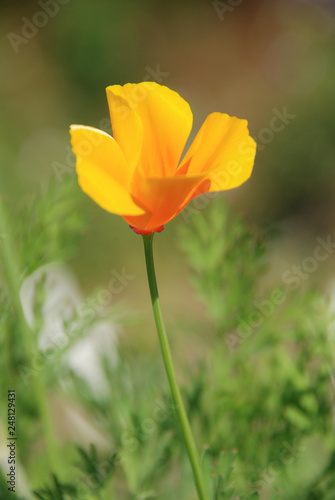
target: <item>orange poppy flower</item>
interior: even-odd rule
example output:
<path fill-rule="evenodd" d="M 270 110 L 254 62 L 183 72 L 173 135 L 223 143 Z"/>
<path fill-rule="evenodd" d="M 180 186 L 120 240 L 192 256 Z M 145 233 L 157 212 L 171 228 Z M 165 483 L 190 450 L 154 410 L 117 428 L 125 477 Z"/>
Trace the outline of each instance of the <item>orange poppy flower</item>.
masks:
<path fill-rule="evenodd" d="M 247 121 L 216 112 L 208 116 L 185 155 L 181 158 L 192 127 L 192 113 L 188 104 L 176 92 L 153 82 L 143 82 L 138 84 L 114 85 L 106 89 L 114 138 L 101 130 L 76 124 L 70 127 L 72 148 L 76 156 L 76 167 L 79 183 L 83 191 L 105 210 L 120 215 L 137 232 L 143 234 L 162 230 L 164 225 L 180 213 L 195 196 L 208 192 L 221 191 L 235 188 L 247 180 L 251 174 L 256 150 L 256 143 L 249 135 Z"/>

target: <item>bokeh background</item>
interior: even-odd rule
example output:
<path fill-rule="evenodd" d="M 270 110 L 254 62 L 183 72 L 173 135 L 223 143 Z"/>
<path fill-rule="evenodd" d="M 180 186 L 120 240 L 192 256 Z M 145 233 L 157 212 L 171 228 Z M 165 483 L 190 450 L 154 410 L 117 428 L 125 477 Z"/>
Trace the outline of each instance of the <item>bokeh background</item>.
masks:
<path fill-rule="evenodd" d="M 191 141 L 209 112 L 220 111 L 248 120 L 250 132 L 258 144 L 254 173 L 249 181 L 239 189 L 221 195 L 235 211 L 267 235 L 269 248 L 269 273 L 264 279 L 264 287 L 282 276 L 283 272 L 314 253 L 317 238 L 334 235 L 335 215 L 335 2 L 330 0 L 222 0 L 172 0 L 168 2 L 100 0 L 95 2 L 87 0 L 20 1 L 0 2 L 0 100 L 0 191 L 13 215 L 33 200 L 37 190 L 44 190 L 51 179 L 61 190 L 69 176 L 75 178 L 74 157 L 70 150 L 68 125 L 77 123 L 110 130 L 105 88 L 109 85 L 152 80 L 172 88 L 188 101 L 195 116 Z M 104 287 L 110 278 L 111 271 L 125 269 L 134 278 L 113 300 L 112 307 L 132 311 L 129 318 L 123 312 L 120 339 L 130 353 L 151 356 L 158 351 L 147 288 L 141 239 L 132 232 L 121 218 L 104 212 L 78 189 L 88 214 L 88 226 L 78 252 L 68 261 L 84 294 Z M 178 365 L 202 356 L 206 338 L 196 343 L 190 333 L 183 337 L 183 319 L 187 314 L 198 326 L 198 332 L 209 323 L 205 308 L 190 285 L 185 255 L 181 253 L 179 227 L 189 223 L 181 213 L 155 238 L 157 270 L 162 303 L 172 335 Z M 333 255 L 311 273 L 305 285 L 319 287 L 335 304 L 335 270 Z"/>
<path fill-rule="evenodd" d="M 61 184 L 65 176 L 75 176 L 73 158 L 70 154 L 68 128 L 72 122 L 108 129 L 108 110 L 104 88 L 110 84 L 154 80 L 179 92 L 190 104 L 194 114 L 192 138 L 209 112 L 220 111 L 248 119 L 251 133 L 259 145 L 253 176 L 244 187 L 225 195 L 238 211 L 252 221 L 278 231 L 275 249 L 276 266 L 285 268 L 314 249 L 316 237 L 332 232 L 335 221 L 335 168 L 335 105 L 334 2 L 293 0 L 268 1 L 250 0 L 220 2 L 202 1 L 112 1 L 64 0 L 45 11 L 42 1 L 1 2 L 0 82 L 1 102 L 0 133 L 1 191 L 14 210 L 41 185 L 55 176 Z M 125 266 L 129 272 L 137 277 L 121 298 L 141 301 L 144 280 L 141 245 L 120 218 L 105 213 L 87 198 L 94 221 L 72 265 L 85 288 L 103 281 L 107 267 Z M 183 266 L 176 244 L 175 227 L 184 221 L 180 215 L 157 239 L 157 255 L 163 297 L 167 307 L 175 310 L 186 305 L 177 303 L 175 289 L 185 288 Z M 330 286 L 333 274 L 331 265 L 328 261 L 317 275 L 324 275 L 324 287 Z M 271 129 L 275 114 L 288 113 L 280 131 Z"/>

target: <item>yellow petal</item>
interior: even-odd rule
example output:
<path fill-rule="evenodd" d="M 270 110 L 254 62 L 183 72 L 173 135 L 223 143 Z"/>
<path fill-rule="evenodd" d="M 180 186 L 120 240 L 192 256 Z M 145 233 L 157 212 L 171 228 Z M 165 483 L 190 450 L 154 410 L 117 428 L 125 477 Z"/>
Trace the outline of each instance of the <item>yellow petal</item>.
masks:
<path fill-rule="evenodd" d="M 128 167 L 122 151 L 114 139 L 106 133 L 94 128 L 77 125 L 72 125 L 70 129 L 72 149 L 76 156 L 76 168 L 78 176 L 78 181 L 83 191 L 87 194 L 98 204 L 104 209 L 117 214 L 139 215 L 145 213 L 133 200 L 129 193 L 129 187 L 130 177 Z"/>
<path fill-rule="evenodd" d="M 115 85 L 107 88 L 107 94 L 111 116 L 113 134 L 116 140 L 120 145 L 126 157 L 131 158 L 133 162 L 137 159 L 142 172 L 148 177 L 155 177 L 172 176 L 175 172 L 189 134 L 191 130 L 193 117 L 189 105 L 175 92 L 165 87 L 152 82 L 144 82 L 137 84 L 127 84 L 123 86 Z M 142 128 L 139 126 L 139 120 Z"/>
<path fill-rule="evenodd" d="M 233 117 L 220 113 L 212 113 L 207 118 L 198 133 L 186 154 L 178 171 L 178 174 L 197 174 L 207 172 L 207 178 L 212 182 L 208 191 L 220 191 L 234 188 L 240 185 L 250 177 L 253 167 L 256 150 L 256 142 L 250 137 L 247 126 L 247 121 Z"/>
<path fill-rule="evenodd" d="M 111 86 L 106 89 L 113 134 L 114 138 L 120 146 L 129 165 L 132 174 L 139 163 L 142 150 L 143 136 L 143 127 L 140 118 L 129 101 L 123 97 L 122 91 L 123 87 L 119 86 Z"/>
<path fill-rule="evenodd" d="M 132 186 L 132 194 L 134 199 L 142 206 L 146 208 L 147 212 L 146 216 L 138 218 L 124 218 L 128 223 L 140 229 L 151 230 L 157 227 L 165 224 L 183 210 L 194 194 L 195 190 L 199 187 L 204 179 L 204 174 L 158 178 L 146 178 L 139 174 L 134 180 Z"/>

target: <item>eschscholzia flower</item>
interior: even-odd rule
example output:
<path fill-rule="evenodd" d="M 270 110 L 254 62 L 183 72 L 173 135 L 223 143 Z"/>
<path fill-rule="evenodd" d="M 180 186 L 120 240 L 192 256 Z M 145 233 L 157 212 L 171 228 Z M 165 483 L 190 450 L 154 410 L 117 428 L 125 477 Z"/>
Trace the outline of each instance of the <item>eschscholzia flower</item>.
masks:
<path fill-rule="evenodd" d="M 183 152 L 192 127 L 193 115 L 187 102 L 176 92 L 153 82 L 143 82 L 138 84 L 114 85 L 106 88 L 113 133 L 113 137 L 100 129 L 75 124 L 70 127 L 72 148 L 76 156 L 76 167 L 79 183 L 83 191 L 105 210 L 120 215 L 138 233 L 145 234 L 162 230 L 165 224 L 181 212 L 193 198 L 201 194 L 232 189 L 244 183 L 251 175 L 256 151 L 256 144 L 249 134 L 246 120 L 236 118 L 216 111 L 208 116 L 184 156 Z"/>

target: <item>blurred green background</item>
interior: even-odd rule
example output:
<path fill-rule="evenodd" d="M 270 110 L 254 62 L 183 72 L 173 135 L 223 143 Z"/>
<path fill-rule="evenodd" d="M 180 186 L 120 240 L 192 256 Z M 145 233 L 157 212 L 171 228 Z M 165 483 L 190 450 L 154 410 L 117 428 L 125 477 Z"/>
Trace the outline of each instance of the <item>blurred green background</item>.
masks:
<path fill-rule="evenodd" d="M 144 79 L 155 80 L 176 90 L 190 103 L 194 116 L 193 137 L 209 112 L 220 111 L 248 119 L 251 133 L 259 145 L 253 176 L 246 185 L 225 195 L 234 206 L 250 220 L 290 232 L 292 250 L 313 248 L 315 237 L 330 232 L 335 223 L 334 170 L 335 144 L 335 54 L 334 1 L 276 1 L 244 0 L 239 2 L 183 1 L 158 2 L 150 1 L 107 1 L 69 0 L 58 6 L 53 14 L 38 17 L 37 12 L 44 12 L 40 4 L 34 1 L 1 2 L 0 82 L 1 102 L 0 135 L 1 191 L 15 209 L 40 184 L 53 177 L 74 176 L 73 158 L 69 153 L 68 126 L 73 123 L 102 127 L 108 117 L 105 87 L 114 83 L 138 82 Z M 130 273 L 138 275 L 132 286 L 136 298 L 143 282 L 141 245 L 121 219 L 103 212 L 88 199 L 94 221 L 74 265 L 85 286 L 102 279 L 106 268 L 113 261 L 128 268 Z M 162 278 L 169 283 L 161 289 L 168 290 L 182 270 L 175 259 L 170 259 L 165 273 L 165 248 L 176 249 L 174 229 L 182 220 L 180 215 L 157 240 Z M 286 110 L 290 116 L 280 131 L 271 131 L 274 114 Z M 175 302 L 174 293 L 164 301 Z M 29 21 L 43 26 L 33 29 Z"/>
<path fill-rule="evenodd" d="M 75 178 L 74 157 L 70 151 L 68 127 L 75 123 L 110 129 L 105 88 L 109 85 L 152 80 L 176 90 L 190 105 L 195 116 L 191 140 L 208 114 L 216 110 L 248 120 L 250 132 L 258 144 L 254 173 L 249 181 L 239 189 L 219 195 L 254 228 L 260 227 L 269 243 L 268 272 L 257 285 L 261 292 L 276 284 L 286 270 L 314 253 L 316 238 L 334 235 L 335 213 L 335 1 L 272 0 L 172 1 L 167 2 L 141 1 L 38 0 L 0 3 L 0 92 L 1 104 L 0 127 L 0 164 L 1 194 L 13 215 L 33 201 L 38 189 L 45 191 L 47 183 L 52 180 L 61 193 L 70 177 Z M 141 239 L 131 231 L 123 220 L 100 209 L 77 187 L 77 192 L 87 213 L 87 227 L 78 251 L 68 260 L 86 294 L 105 285 L 110 278 L 110 270 L 123 270 L 135 277 L 113 301 L 112 306 L 128 307 L 132 318 L 124 325 L 121 343 L 134 358 L 140 353 L 142 360 L 158 354 L 146 280 Z M 189 221 L 181 214 L 155 237 L 156 264 L 162 305 L 171 334 L 178 370 L 203 358 L 216 341 L 211 329 L 215 322 L 189 282 L 189 271 L 185 256 L 180 250 L 184 226 L 189 229 Z M 315 285 L 327 294 L 335 289 L 333 256 L 320 264 L 305 283 L 308 287 Z M 270 428 L 276 420 L 277 402 L 271 418 Z M 241 402 L 241 415 L 249 400 Z M 221 367 L 219 379 L 225 375 L 225 369 Z"/>

